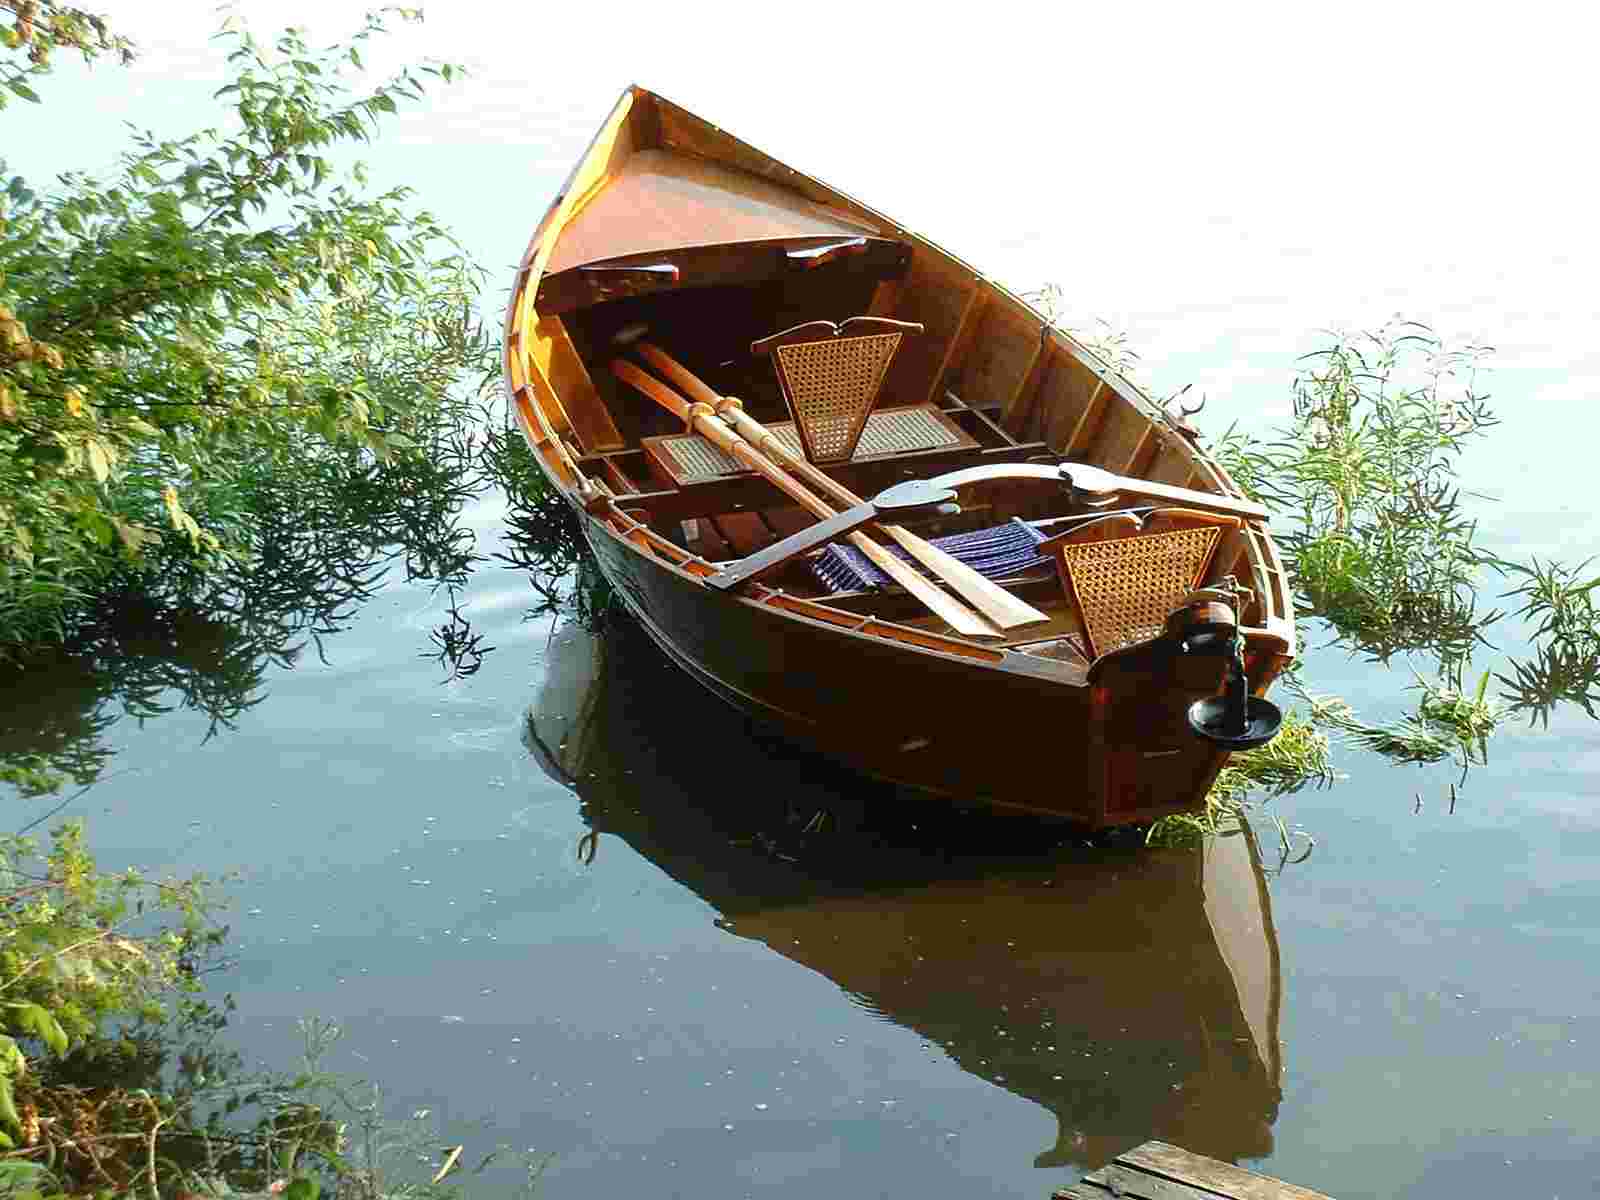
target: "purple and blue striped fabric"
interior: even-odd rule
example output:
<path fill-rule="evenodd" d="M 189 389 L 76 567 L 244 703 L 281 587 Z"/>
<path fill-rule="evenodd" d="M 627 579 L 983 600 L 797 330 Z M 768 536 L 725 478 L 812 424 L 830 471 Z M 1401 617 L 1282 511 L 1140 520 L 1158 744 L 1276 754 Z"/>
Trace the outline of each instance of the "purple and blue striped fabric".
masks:
<path fill-rule="evenodd" d="M 1014 519 L 1007 524 L 984 530 L 930 539 L 932 544 L 987 577 L 1002 577 L 1049 565 L 1050 560 L 1037 552 L 1036 547 L 1046 536 L 1019 519 Z M 814 573 L 831 593 L 866 590 L 883 586 L 889 578 L 854 547 L 835 543 L 828 546 L 814 562 Z M 910 556 L 897 545 L 889 544 L 885 548 L 902 559 L 912 563 Z"/>

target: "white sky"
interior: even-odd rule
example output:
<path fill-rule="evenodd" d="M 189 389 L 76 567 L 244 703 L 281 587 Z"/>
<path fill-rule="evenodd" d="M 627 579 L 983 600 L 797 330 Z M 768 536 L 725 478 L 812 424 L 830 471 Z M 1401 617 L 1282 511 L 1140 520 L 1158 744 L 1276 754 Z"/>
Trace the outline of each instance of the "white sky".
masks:
<path fill-rule="evenodd" d="M 378 183 L 408 182 L 494 272 L 496 304 L 536 220 L 624 84 L 636 80 L 903 221 L 1020 291 L 1053 280 L 1066 290 L 1068 324 L 1103 318 L 1128 332 L 1157 394 L 1191 383 L 1211 396 L 1206 424 L 1286 410 L 1292 362 L 1327 325 L 1372 326 L 1396 312 L 1498 347 L 1491 390 L 1507 423 L 1488 451 L 1469 461 L 1474 481 L 1507 499 L 1491 528 L 1515 513 L 1531 548 L 1600 552 L 1587 475 L 1600 432 L 1600 279 L 1593 58 L 1600 22 L 1592 5 L 929 5 L 536 4 L 454 2 L 388 42 L 388 61 L 434 55 L 469 64 L 473 74 L 395 124 L 394 136 L 365 153 Z M 206 39 L 219 20 L 208 2 L 101 3 L 145 51 L 135 69 L 62 70 L 42 110 L 8 109 L 7 158 L 27 174 L 108 162 L 122 142 L 124 119 L 171 134 L 215 118 L 206 98 L 222 80 L 220 57 Z M 353 31 L 366 4 L 278 0 L 237 5 L 260 36 L 293 21 L 324 41 Z"/>

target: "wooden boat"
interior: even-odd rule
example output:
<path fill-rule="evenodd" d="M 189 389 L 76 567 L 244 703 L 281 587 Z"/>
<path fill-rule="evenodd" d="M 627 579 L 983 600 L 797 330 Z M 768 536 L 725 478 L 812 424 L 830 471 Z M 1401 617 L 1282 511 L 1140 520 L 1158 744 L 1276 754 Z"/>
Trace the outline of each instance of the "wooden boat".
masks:
<path fill-rule="evenodd" d="M 1198 805 L 1230 751 L 1270 737 L 1276 714 L 1263 694 L 1295 652 L 1291 596 L 1265 514 L 1196 443 L 1193 431 L 1018 298 L 919 235 L 637 86 L 626 90 L 536 230 L 516 278 L 506 318 L 506 388 L 539 467 L 578 513 L 601 568 L 647 631 L 688 674 L 734 704 L 855 770 L 915 788 L 1100 826 L 1143 821 Z M 989 539 L 1027 539 L 1022 567 L 978 561 Z"/>
<path fill-rule="evenodd" d="M 888 802 L 809 756 L 793 756 L 772 772 L 770 749 L 745 738 L 727 738 L 718 771 L 760 787 L 708 787 L 696 735 L 718 719 L 717 700 L 683 692 L 677 671 L 636 631 L 626 625 L 599 641 L 569 625 L 553 638 L 544 683 L 528 721 L 525 741 L 547 771 L 576 792 L 599 845 L 591 848 L 600 871 L 623 842 L 706 901 L 723 929 L 823 975 L 863 1006 L 937 1044 L 960 1068 L 1052 1112 L 1059 1130 L 1035 1164 L 1096 1166 L 1153 1136 L 1229 1161 L 1268 1155 L 1281 1096 L 1281 969 L 1270 899 L 1250 834 L 1213 839 L 1202 851 L 1151 851 L 1040 847 L 1035 833 L 980 811 Z"/>

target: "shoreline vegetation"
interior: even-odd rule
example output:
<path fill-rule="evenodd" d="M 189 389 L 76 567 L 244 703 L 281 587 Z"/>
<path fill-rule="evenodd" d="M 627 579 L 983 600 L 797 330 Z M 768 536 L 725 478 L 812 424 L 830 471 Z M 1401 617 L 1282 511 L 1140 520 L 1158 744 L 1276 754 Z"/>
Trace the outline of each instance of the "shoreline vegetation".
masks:
<path fill-rule="evenodd" d="M 321 1071 L 336 1027 L 306 1022 L 306 1061 L 285 1074 L 246 1074 L 221 1041 L 231 1003 L 205 1000 L 204 981 L 225 959 L 224 886 L 202 877 L 166 881 L 100 871 L 76 822 L 36 833 L 84 790 L 110 778 L 107 729 L 122 717 L 195 709 L 219 736 L 262 697 L 267 678 L 344 629 L 392 570 L 449 590 L 450 614 L 425 651 L 451 679 L 470 675 L 488 652 L 453 601 L 480 555 L 460 516 L 467 500 L 496 488 L 509 499 L 507 564 L 525 572 L 536 593 L 534 613 L 569 612 L 592 624 L 611 604 L 574 523 L 484 392 L 498 372 L 495 341 L 472 316 L 482 278 L 449 234 L 402 189 L 371 196 L 359 168 L 339 173 L 328 154 L 377 136 L 385 119 L 460 68 L 431 63 L 368 86 L 360 55 L 385 24 L 376 15 L 346 44 L 315 50 L 291 30 L 269 48 L 228 27 L 230 80 L 216 96 L 238 131 L 136 141 L 111 180 L 67 174 L 45 194 L 0 171 L 0 677 L 49 671 L 58 684 L 0 732 L 0 777 L 22 798 L 67 797 L 0 843 L 0 1194 L 189 1194 L 434 1195 L 510 1153 L 443 1152 L 426 1114 L 394 1122 L 376 1090 Z M 1600 703 L 1600 582 L 1585 564 L 1504 561 L 1479 546 L 1456 473 L 1459 454 L 1496 424 L 1478 380 L 1487 350 L 1450 347 L 1421 325 L 1399 324 L 1361 335 L 1332 334 L 1292 380 L 1293 420 L 1264 438 L 1229 429 L 1212 448 L 1249 494 L 1274 508 L 1305 629 L 1384 669 L 1404 662 L 1416 676 L 1413 711 L 1375 725 L 1295 672 L 1284 683 L 1296 702 L 1277 741 L 1232 759 L 1202 812 L 1153 825 L 1150 844 L 1183 846 L 1254 817 L 1277 826 L 1281 869 L 1311 854 L 1315 834 L 1293 828 L 1260 801 L 1335 782 L 1335 743 L 1409 763 L 1458 762 L 1463 784 L 1500 722 Z M 49 0 L 0 0 L 0 109 L 25 131 L 53 54 L 129 59 L 137 49 L 100 18 Z M 1532 640 L 1529 654 L 1480 673 L 1472 659 L 1495 652 L 1486 631 L 1507 614 L 1478 611 L 1478 595 L 1496 577 Z M 1096 349 L 1125 374 L 1137 359 L 1112 335 Z M 551 1160 L 522 1156 L 530 1189 Z"/>

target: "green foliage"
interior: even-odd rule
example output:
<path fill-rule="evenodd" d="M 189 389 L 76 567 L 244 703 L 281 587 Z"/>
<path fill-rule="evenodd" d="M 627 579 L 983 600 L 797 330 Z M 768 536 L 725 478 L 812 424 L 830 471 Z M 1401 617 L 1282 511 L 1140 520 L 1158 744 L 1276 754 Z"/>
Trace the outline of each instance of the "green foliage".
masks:
<path fill-rule="evenodd" d="M 445 66 L 406 70 L 366 91 L 358 90 L 361 46 L 384 28 L 376 15 L 349 44 L 314 51 L 291 29 L 268 52 L 242 30 L 228 29 L 230 80 L 217 94 L 229 104 L 233 133 L 213 128 L 170 142 L 139 134 L 112 179 L 67 174 L 42 197 L 18 177 L 4 191 L 0 248 L 0 647 L 59 639 L 74 608 L 154 551 L 181 553 L 204 570 L 250 551 L 252 483 L 273 469 L 317 460 L 421 463 L 431 431 L 462 409 L 456 389 L 491 370 L 491 342 L 468 315 L 480 278 L 433 216 L 413 208 L 406 188 L 369 196 L 360 167 L 341 179 L 330 156 L 340 145 L 366 141 L 401 102 L 419 100 L 425 76 L 454 74 Z"/>
<path fill-rule="evenodd" d="M 238 477 L 234 486 L 251 517 L 236 533 L 245 552 L 213 561 L 195 561 L 175 533 L 147 551 L 143 563 L 119 570 L 66 623 L 60 644 L 33 649 L 10 664 L 0 663 L 0 685 L 11 701 L 0 719 L 0 777 L 24 796 L 46 795 L 68 783 L 84 787 L 104 777 L 112 756 L 106 733 L 121 715 L 144 721 L 178 709 L 201 713 L 210 721 L 209 737 L 229 727 L 262 698 L 269 669 L 290 667 L 344 627 L 392 573 L 453 584 L 463 580 L 476 550 L 472 534 L 462 523 L 462 507 L 484 487 L 472 427 L 450 422 L 428 432 L 418 454 L 379 461 L 358 453 L 307 455 L 282 465 L 258 464 Z"/>
<path fill-rule="evenodd" d="M 40 100 L 29 81 L 49 70 L 53 53 L 61 49 L 77 49 L 88 62 L 105 52 L 115 55 L 125 63 L 133 57 L 133 44 L 113 32 L 103 17 L 51 0 L 0 0 L 0 110 L 6 106 L 12 95 L 37 104 Z"/>
<path fill-rule="evenodd" d="M 1317 697 L 1298 691 L 1308 704 L 1313 721 L 1320 727 L 1337 730 L 1352 744 L 1400 763 L 1434 763 L 1455 755 L 1465 772 L 1471 766 L 1487 762 L 1487 740 L 1504 717 L 1504 709 L 1486 697 L 1489 673 L 1485 671 L 1474 693 L 1468 694 L 1459 685 L 1429 681 L 1417 675 L 1414 688 L 1419 694 L 1414 711 L 1391 723 L 1376 726 L 1360 720 L 1347 702 L 1334 697 Z"/>
<path fill-rule="evenodd" d="M 512 425 L 490 423 L 485 429 L 481 460 L 485 475 L 503 491 L 509 502 L 506 536 L 509 552 L 495 555 L 501 561 L 526 573 L 539 599 L 529 615 L 529 619 L 569 608 L 586 628 L 597 629 L 614 609 L 614 595 L 585 541 L 577 517 L 548 482 L 519 431 Z"/>
<path fill-rule="evenodd" d="M 1331 345 L 1307 357 L 1294 385 L 1294 421 L 1264 443 L 1231 429 L 1212 450 L 1244 490 L 1294 518 L 1275 530 L 1296 590 L 1300 616 L 1322 619 L 1341 643 L 1386 664 L 1396 654 L 1424 653 L 1436 661 L 1437 679 L 1416 678 L 1416 711 L 1386 725 L 1364 723 L 1342 700 L 1307 697 L 1312 722 L 1393 761 L 1428 763 L 1454 756 L 1465 770 L 1486 760 L 1488 738 L 1506 714 L 1522 712 L 1545 722 L 1555 705 L 1571 701 L 1595 717 L 1600 695 L 1600 579 L 1581 579 L 1587 565 L 1521 564 L 1496 557 L 1477 545 L 1475 523 L 1464 512 L 1457 468 L 1464 449 L 1498 423 L 1476 383 L 1487 349 L 1449 347 L 1422 325 L 1401 323 L 1360 335 L 1335 334 Z M 1523 599 L 1518 617 L 1538 621 L 1531 658 L 1511 660 L 1499 702 L 1487 698 L 1489 671 L 1470 692 L 1462 681 L 1475 650 L 1491 646 L 1484 631 L 1505 614 L 1476 608 L 1481 579 L 1489 570 L 1521 583 L 1505 596 Z"/>
<path fill-rule="evenodd" d="M 1308 785 L 1327 786 L 1338 778 L 1331 764 L 1329 741 L 1312 718 L 1292 710 L 1287 712 L 1279 734 L 1267 745 L 1233 754 L 1214 782 L 1200 811 L 1176 814 L 1154 821 L 1147 833 L 1147 845 L 1186 846 L 1224 831 L 1244 818 L 1250 794 L 1258 792 L 1274 797 L 1290 794 Z"/>
<path fill-rule="evenodd" d="M 38 1069 L 29 1061 L 46 1053 L 60 1059 L 73 1047 L 99 1037 L 110 1020 L 160 1020 L 172 998 L 197 990 L 197 966 L 219 941 L 222 932 L 208 923 L 211 898 L 205 879 L 150 881 L 133 871 L 113 876 L 99 872 L 84 846 L 82 825 L 70 822 L 55 830 L 47 852 L 23 836 L 0 839 L 0 1096 L 0 1123 L 7 1138 L 24 1153 L 41 1142 Z"/>
<path fill-rule="evenodd" d="M 1425 327 L 1408 321 L 1359 335 L 1335 334 L 1331 345 L 1307 356 L 1294 382 L 1294 418 L 1291 425 L 1260 444 L 1232 430 L 1212 450 L 1244 489 L 1294 519 L 1275 532 L 1289 563 L 1302 615 L 1325 619 L 1342 641 L 1384 663 L 1397 653 L 1421 651 L 1435 655 L 1446 672 L 1458 668 L 1483 641 L 1482 630 L 1500 615 L 1476 612 L 1475 574 L 1494 559 L 1475 545 L 1475 523 L 1464 515 L 1456 479 L 1458 458 L 1470 442 L 1497 423 L 1475 381 L 1485 347 L 1450 348 Z"/>

